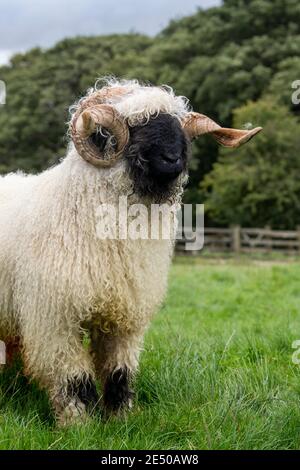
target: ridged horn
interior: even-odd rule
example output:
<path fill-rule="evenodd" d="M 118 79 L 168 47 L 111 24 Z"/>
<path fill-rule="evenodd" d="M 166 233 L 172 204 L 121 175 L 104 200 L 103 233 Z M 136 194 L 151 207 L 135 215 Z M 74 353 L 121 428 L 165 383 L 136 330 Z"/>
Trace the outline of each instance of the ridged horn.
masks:
<path fill-rule="evenodd" d="M 93 97 L 93 106 L 84 106 L 80 113 L 76 113 L 71 124 L 71 133 L 73 141 L 77 151 L 82 158 L 97 167 L 108 167 L 114 164 L 121 154 L 129 139 L 129 132 L 127 124 L 124 122 L 113 106 L 105 104 L 95 104 L 95 97 Z M 105 159 L 105 155 L 95 146 L 91 139 L 91 135 L 100 127 L 102 127 L 115 137 L 117 144 L 116 150 L 109 159 Z"/>
<path fill-rule="evenodd" d="M 80 100 L 78 107 L 72 119 L 70 126 L 70 132 L 77 151 L 83 159 L 96 166 L 101 167 L 107 167 L 112 166 L 119 157 L 122 152 L 122 141 L 126 146 L 124 134 L 129 140 L 129 133 L 126 125 L 111 107 L 120 97 L 131 92 L 126 87 L 120 86 L 108 86 L 101 89 L 97 90 Z M 102 121 L 102 117 L 108 127 L 105 128 L 114 135 L 117 141 L 117 152 L 111 155 L 108 160 L 103 158 L 105 157 L 93 143 L 89 136 L 100 126 L 105 127 Z M 101 105 L 111 105 L 107 111 L 107 117 L 105 117 L 104 108 L 97 115 L 96 108 Z M 121 130 L 121 124 L 125 126 Z M 120 143 L 118 137 L 122 137 Z"/>
<path fill-rule="evenodd" d="M 220 144 L 226 147 L 236 148 L 247 142 L 259 132 L 263 129 L 261 127 L 257 127 L 251 130 L 243 130 L 227 128 L 223 128 L 214 121 L 205 115 L 194 112 L 190 112 L 184 119 L 182 125 L 189 138 L 192 139 L 204 134 L 210 133 Z"/>

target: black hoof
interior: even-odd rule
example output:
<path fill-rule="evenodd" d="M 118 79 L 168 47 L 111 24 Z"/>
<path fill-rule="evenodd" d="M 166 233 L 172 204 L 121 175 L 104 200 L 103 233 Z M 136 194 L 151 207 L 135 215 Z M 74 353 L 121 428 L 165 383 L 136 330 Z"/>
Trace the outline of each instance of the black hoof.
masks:
<path fill-rule="evenodd" d="M 107 411 L 114 413 L 124 409 L 130 409 L 132 405 L 132 402 L 134 394 L 130 387 L 130 374 L 127 368 L 119 369 L 109 375 L 106 380 L 104 388 L 104 393 L 103 397 L 104 405 Z"/>
<path fill-rule="evenodd" d="M 94 409 L 97 405 L 99 401 L 99 397 L 96 388 L 95 384 L 91 378 L 85 379 L 81 379 L 75 378 L 70 380 L 67 387 L 67 395 L 73 398 L 78 398 L 90 411 Z"/>

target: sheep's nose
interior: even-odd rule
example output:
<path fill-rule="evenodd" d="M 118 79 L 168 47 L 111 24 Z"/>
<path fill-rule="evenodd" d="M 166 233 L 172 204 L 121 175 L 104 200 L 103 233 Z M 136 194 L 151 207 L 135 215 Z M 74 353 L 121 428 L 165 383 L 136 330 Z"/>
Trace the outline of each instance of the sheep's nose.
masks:
<path fill-rule="evenodd" d="M 170 164 L 171 164 L 175 165 L 180 163 L 181 159 L 181 157 L 177 155 L 164 155 L 161 159 Z"/>
<path fill-rule="evenodd" d="M 181 157 L 181 156 L 169 154 L 165 154 L 161 156 L 161 158 L 159 168 L 159 172 L 160 176 L 166 178 L 170 180 L 176 178 L 183 170 L 183 161 Z"/>

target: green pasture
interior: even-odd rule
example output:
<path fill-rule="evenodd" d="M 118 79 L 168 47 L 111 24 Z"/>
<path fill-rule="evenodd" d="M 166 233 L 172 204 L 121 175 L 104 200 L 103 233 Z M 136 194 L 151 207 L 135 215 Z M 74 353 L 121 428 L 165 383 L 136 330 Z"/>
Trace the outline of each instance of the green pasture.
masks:
<path fill-rule="evenodd" d="M 154 320 L 147 334 L 139 372 L 136 381 L 136 403 L 133 411 L 125 418 L 114 418 L 104 422 L 99 412 L 85 424 L 61 430 L 56 427 L 46 396 L 32 384 L 28 384 L 20 369 L 3 372 L 0 378 L 0 449 L 300 449 L 300 367 L 292 362 L 292 342 L 300 338 L 300 264 L 293 262 L 235 259 L 177 258 L 171 270 L 168 296 L 161 310 Z"/>

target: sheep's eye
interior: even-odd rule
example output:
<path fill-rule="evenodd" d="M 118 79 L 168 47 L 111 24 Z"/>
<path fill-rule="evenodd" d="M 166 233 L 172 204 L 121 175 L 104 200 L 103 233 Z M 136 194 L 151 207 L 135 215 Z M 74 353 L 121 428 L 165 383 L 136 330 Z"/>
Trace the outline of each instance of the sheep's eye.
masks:
<path fill-rule="evenodd" d="M 92 142 L 100 151 L 100 152 L 104 152 L 109 149 L 115 150 L 115 149 L 117 145 L 116 139 L 112 136 L 104 129 L 102 129 L 100 133 L 100 131 L 93 133 L 90 137 L 90 138 Z"/>
<path fill-rule="evenodd" d="M 102 152 L 104 151 L 107 141 L 108 137 L 104 137 L 99 133 L 93 133 L 90 137 L 91 140 L 94 145 Z"/>

